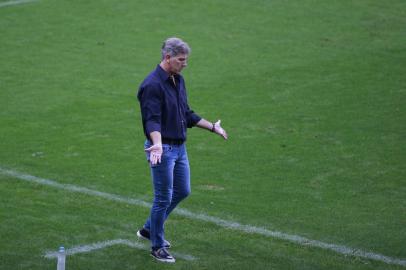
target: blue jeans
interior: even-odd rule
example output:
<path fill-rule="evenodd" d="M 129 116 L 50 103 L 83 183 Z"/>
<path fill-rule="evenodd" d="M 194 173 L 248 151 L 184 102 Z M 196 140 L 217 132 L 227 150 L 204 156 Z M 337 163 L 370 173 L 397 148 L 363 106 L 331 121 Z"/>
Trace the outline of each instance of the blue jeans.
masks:
<path fill-rule="evenodd" d="M 164 239 L 164 222 L 179 203 L 190 194 L 190 171 L 188 158 L 185 144 L 179 145 L 173 145 L 163 144 L 163 153 L 161 159 L 161 163 L 152 166 L 150 163 L 152 179 L 154 190 L 154 198 L 150 216 L 143 227 L 150 232 L 150 236 L 153 250 L 163 247 Z M 151 142 L 147 140 L 145 143 L 145 148 L 152 146 Z M 147 158 L 149 162 L 149 153 L 147 153 Z"/>

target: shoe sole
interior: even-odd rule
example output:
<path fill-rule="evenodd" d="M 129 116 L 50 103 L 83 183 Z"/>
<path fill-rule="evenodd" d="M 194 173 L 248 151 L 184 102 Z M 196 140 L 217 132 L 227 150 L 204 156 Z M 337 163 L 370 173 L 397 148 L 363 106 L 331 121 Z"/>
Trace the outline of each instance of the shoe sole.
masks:
<path fill-rule="evenodd" d="M 140 231 L 137 231 L 137 235 L 139 239 L 150 241 L 151 240 L 147 238 L 142 235 L 141 235 Z M 171 249 L 171 245 L 169 244 L 170 245 L 165 245 L 164 247 L 169 249 L 170 247 Z"/>
<path fill-rule="evenodd" d="M 162 259 L 158 258 L 155 256 L 151 254 L 149 255 L 151 256 L 157 260 L 157 261 L 167 263 L 174 263 L 177 261 L 173 258 L 174 259 Z"/>
<path fill-rule="evenodd" d="M 137 231 L 137 234 L 138 238 L 145 240 L 146 240 L 150 241 L 151 240 L 147 238 L 142 235 L 141 235 L 140 231 Z"/>

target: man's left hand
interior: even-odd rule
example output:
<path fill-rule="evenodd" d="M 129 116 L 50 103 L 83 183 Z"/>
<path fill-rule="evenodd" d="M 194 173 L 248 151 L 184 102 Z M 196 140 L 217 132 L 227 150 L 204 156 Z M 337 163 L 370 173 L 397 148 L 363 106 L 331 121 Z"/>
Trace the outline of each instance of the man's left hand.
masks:
<path fill-rule="evenodd" d="M 218 120 L 218 121 L 214 123 L 214 132 L 219 135 L 223 137 L 226 141 L 228 138 L 228 136 L 226 132 L 221 126 L 221 120 Z"/>

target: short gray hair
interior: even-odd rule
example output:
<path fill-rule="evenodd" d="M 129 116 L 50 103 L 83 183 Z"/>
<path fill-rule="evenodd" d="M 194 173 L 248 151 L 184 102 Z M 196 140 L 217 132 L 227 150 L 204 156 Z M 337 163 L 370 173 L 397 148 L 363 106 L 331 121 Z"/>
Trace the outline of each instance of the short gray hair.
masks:
<path fill-rule="evenodd" d="M 190 54 L 191 50 L 188 44 L 179 38 L 173 37 L 172 37 L 165 40 L 162 46 L 162 51 L 161 49 L 162 56 L 163 60 L 168 53 L 171 56 L 176 56 L 180 54 Z"/>

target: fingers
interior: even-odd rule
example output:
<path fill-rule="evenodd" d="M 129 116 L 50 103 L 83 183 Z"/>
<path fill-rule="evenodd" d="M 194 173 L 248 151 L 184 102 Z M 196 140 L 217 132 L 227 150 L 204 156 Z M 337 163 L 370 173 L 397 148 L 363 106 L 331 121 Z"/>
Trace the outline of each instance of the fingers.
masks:
<path fill-rule="evenodd" d="M 219 131 L 219 135 L 223 137 L 223 139 L 227 140 L 228 138 L 228 136 L 226 132 L 223 128 L 220 128 Z"/>
<path fill-rule="evenodd" d="M 155 165 L 161 163 L 161 160 L 162 154 L 158 152 L 154 151 L 150 153 L 150 159 L 151 165 Z"/>
<path fill-rule="evenodd" d="M 149 161 L 150 160 L 151 165 L 155 165 L 157 161 L 155 156 L 152 155 L 152 152 L 150 155 Z"/>
<path fill-rule="evenodd" d="M 219 120 L 214 124 L 216 128 L 215 129 L 216 133 L 223 137 L 226 141 L 228 138 L 228 136 L 226 132 L 221 126 L 221 120 Z"/>
<path fill-rule="evenodd" d="M 159 151 L 162 147 L 163 146 L 157 145 L 152 145 L 151 147 L 147 148 L 144 149 L 145 152 Z"/>
<path fill-rule="evenodd" d="M 160 144 L 155 144 L 148 148 L 145 148 L 144 150 L 145 152 L 149 152 L 149 158 L 151 165 L 155 165 L 159 163 L 161 163 L 161 159 L 163 150 L 162 149 L 162 145 Z"/>
<path fill-rule="evenodd" d="M 221 135 L 226 141 L 228 138 L 228 136 L 225 130 L 223 128 L 222 132 L 223 131 Z"/>
<path fill-rule="evenodd" d="M 159 151 L 163 152 L 162 151 L 162 144 L 155 144 L 150 147 L 143 150 L 146 152 Z"/>

